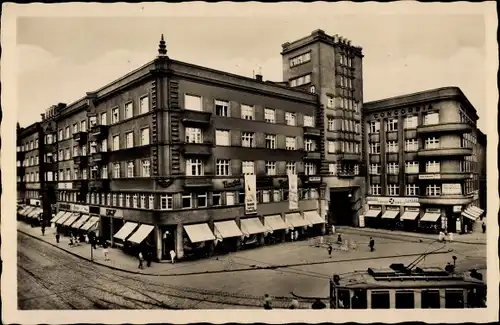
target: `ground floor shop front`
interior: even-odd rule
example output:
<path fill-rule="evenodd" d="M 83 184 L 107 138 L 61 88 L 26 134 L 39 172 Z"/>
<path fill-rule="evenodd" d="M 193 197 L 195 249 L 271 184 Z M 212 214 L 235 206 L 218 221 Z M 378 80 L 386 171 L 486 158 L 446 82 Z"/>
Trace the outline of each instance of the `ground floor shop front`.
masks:
<path fill-rule="evenodd" d="M 360 215 L 360 227 L 376 228 L 438 234 L 439 232 L 460 233 L 468 233 L 472 231 L 473 227 L 477 226 L 477 220 L 483 217 L 484 211 L 476 206 L 474 202 L 464 205 L 420 205 L 418 197 L 368 197 L 364 215 Z"/>

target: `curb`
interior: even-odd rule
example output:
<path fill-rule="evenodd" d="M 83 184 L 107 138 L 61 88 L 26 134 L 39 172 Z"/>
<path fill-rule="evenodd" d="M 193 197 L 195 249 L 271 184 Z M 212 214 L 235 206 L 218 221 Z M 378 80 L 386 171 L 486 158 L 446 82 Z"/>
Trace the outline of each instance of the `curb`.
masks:
<path fill-rule="evenodd" d="M 437 239 L 433 239 L 428 237 L 409 234 L 390 233 L 373 230 L 361 230 L 350 228 L 343 228 L 339 227 L 338 230 L 336 228 L 336 232 L 343 233 L 355 233 L 362 236 L 369 236 L 372 234 L 382 236 L 386 236 L 389 238 L 397 238 L 401 236 L 410 237 L 416 239 L 426 240 L 431 241 L 437 241 Z M 473 242 L 457 240 L 454 239 L 452 242 L 467 244 L 472 245 L 486 245 L 486 242 Z"/>
<path fill-rule="evenodd" d="M 106 267 L 114 270 L 132 274 L 150 276 L 161 276 L 165 277 L 174 276 L 184 276 L 195 275 L 210 274 L 232 272 L 236 272 L 260 270 L 272 270 L 280 268 L 294 267 L 308 265 L 326 264 L 344 262 L 371 260 L 417 256 L 421 256 L 423 253 L 417 253 L 396 255 L 372 257 L 353 258 L 349 259 L 331 260 L 330 259 L 322 261 L 307 263 L 284 264 L 280 265 L 271 265 L 263 267 L 257 267 L 241 269 L 229 270 L 204 271 L 185 273 L 171 273 L 165 274 L 147 273 L 123 269 L 92 260 L 77 254 L 71 251 L 54 244 L 41 239 L 22 230 L 18 229 L 18 231 L 30 237 L 62 250 L 70 254 L 71 255 L 98 265 Z M 445 251 L 439 251 L 429 254 L 430 255 L 444 254 L 452 252 L 454 249 L 449 249 Z"/>

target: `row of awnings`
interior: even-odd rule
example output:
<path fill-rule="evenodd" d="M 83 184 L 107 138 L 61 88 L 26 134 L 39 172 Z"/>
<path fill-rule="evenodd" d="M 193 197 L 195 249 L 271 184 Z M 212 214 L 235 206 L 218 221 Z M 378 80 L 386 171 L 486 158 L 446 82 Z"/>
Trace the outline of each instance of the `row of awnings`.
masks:
<path fill-rule="evenodd" d="M 463 216 L 472 220 L 475 221 L 484 213 L 484 210 L 474 206 L 471 206 L 462 211 L 462 216 Z"/>
<path fill-rule="evenodd" d="M 30 218 L 36 218 L 38 217 L 40 213 L 43 213 L 43 209 L 37 206 L 27 206 L 18 212 L 19 215 Z"/>
<path fill-rule="evenodd" d="M 144 224 L 139 225 L 138 223 L 130 222 L 126 222 L 120 229 L 112 238 L 118 239 L 124 241 L 126 240 L 133 243 L 138 244 L 142 243 L 149 235 L 153 230 L 155 226 Z"/>
<path fill-rule="evenodd" d="M 82 230 L 87 231 L 96 225 L 99 221 L 99 217 L 93 216 L 86 214 L 82 214 L 73 212 L 63 211 L 59 211 L 50 221 L 51 223 L 55 223 L 56 225 L 65 226 L 75 229 L 79 229 Z"/>
<path fill-rule="evenodd" d="M 317 224 L 325 223 L 325 219 L 321 218 L 317 211 L 306 211 L 303 216 L 301 213 L 294 213 L 286 214 L 284 219 L 279 215 L 264 216 L 264 224 L 257 217 L 241 219 L 239 228 L 234 220 L 231 220 L 218 222 L 214 222 L 214 231 L 211 230 L 207 223 L 187 225 L 183 226 L 190 240 L 194 243 L 212 240 L 221 240 L 227 238 L 247 236 L 264 233 L 269 233 L 278 230 L 291 229 L 299 227 L 305 227 Z"/>
<path fill-rule="evenodd" d="M 474 206 L 471 206 L 463 211 L 462 212 L 462 216 L 466 217 L 474 221 L 478 219 L 482 214 L 485 211 L 481 209 Z M 434 213 L 426 212 L 418 221 L 435 222 L 441 217 L 441 213 Z M 415 211 L 405 211 L 401 216 L 400 220 L 416 220 L 421 212 Z M 383 219 L 395 219 L 399 215 L 399 211 L 395 210 L 386 210 L 381 217 Z M 377 218 L 381 215 L 381 210 L 375 210 L 373 209 L 368 211 L 365 215 L 365 217 L 373 218 Z"/>

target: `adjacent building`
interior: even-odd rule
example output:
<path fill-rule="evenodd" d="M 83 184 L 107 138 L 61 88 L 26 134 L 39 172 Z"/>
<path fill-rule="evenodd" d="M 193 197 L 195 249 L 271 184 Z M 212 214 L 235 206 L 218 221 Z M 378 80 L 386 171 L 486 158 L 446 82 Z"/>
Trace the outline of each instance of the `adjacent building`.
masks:
<path fill-rule="evenodd" d="M 442 229 L 452 232 L 470 231 L 474 221 L 484 212 L 479 206 L 479 177 L 480 165 L 477 159 L 479 153 L 477 121 L 478 117 L 475 109 L 458 87 L 447 87 L 370 102 L 364 104 L 364 124 L 365 129 L 364 146 L 367 153 L 365 160 L 368 167 L 367 188 L 367 205 L 362 223 L 370 227 L 404 227 L 408 229 L 438 231 Z"/>

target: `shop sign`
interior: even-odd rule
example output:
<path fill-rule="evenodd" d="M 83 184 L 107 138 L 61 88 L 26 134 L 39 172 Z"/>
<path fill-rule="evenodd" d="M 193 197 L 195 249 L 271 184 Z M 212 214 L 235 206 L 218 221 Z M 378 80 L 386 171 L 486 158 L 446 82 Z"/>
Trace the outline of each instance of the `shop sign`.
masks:
<path fill-rule="evenodd" d="M 382 205 L 394 205 L 415 206 L 420 206 L 419 199 L 416 197 L 384 197 L 380 196 L 382 197 L 367 197 L 367 204 Z"/>
<path fill-rule="evenodd" d="M 295 210 L 299 209 L 298 200 L 298 184 L 297 175 L 295 174 L 289 173 L 288 176 L 288 180 L 289 188 L 288 186 L 289 193 L 288 197 L 289 203 L 289 209 L 291 210 Z"/>
<path fill-rule="evenodd" d="M 427 208 L 426 207 L 425 212 L 430 213 L 441 213 L 440 209 L 438 208 Z"/>
<path fill-rule="evenodd" d="M 73 183 L 71 182 L 59 182 L 58 185 L 58 189 L 72 189 L 73 187 Z"/>
<path fill-rule="evenodd" d="M 405 207 L 405 209 L 404 207 L 405 211 L 414 212 L 419 212 L 419 208 L 415 207 Z"/>
<path fill-rule="evenodd" d="M 400 210 L 399 207 L 395 206 L 387 206 L 386 210 L 393 211 L 398 211 Z"/>
<path fill-rule="evenodd" d="M 308 182 L 315 183 L 321 182 L 321 177 L 317 176 L 311 176 L 309 177 L 308 178 Z"/>
<path fill-rule="evenodd" d="M 419 179 L 423 180 L 440 179 L 441 177 L 441 175 L 439 174 L 419 174 Z"/>
<path fill-rule="evenodd" d="M 243 186 L 242 185 L 241 179 L 236 179 L 231 181 L 229 180 L 223 180 L 222 183 L 223 188 L 227 189 L 237 187 Z"/>
<path fill-rule="evenodd" d="M 244 176 L 245 188 L 245 214 L 253 214 L 257 213 L 257 207 L 256 184 L 256 176 L 254 175 L 246 175 Z"/>
<path fill-rule="evenodd" d="M 73 207 L 72 209 L 74 212 L 87 213 L 88 215 L 89 211 L 89 207 L 87 206 L 75 204 L 73 204 Z"/>
<path fill-rule="evenodd" d="M 274 178 L 275 182 L 274 186 L 282 188 L 288 188 L 289 186 L 289 178 Z M 295 176 L 297 176 L 296 174 Z"/>
<path fill-rule="evenodd" d="M 453 206 L 453 212 L 456 213 L 460 213 L 462 211 L 462 207 L 458 205 L 459 206 Z"/>
<path fill-rule="evenodd" d="M 461 184 L 457 183 L 453 184 L 442 184 L 442 193 L 446 195 L 458 195 L 462 194 L 462 191 Z"/>
<path fill-rule="evenodd" d="M 101 207 L 100 210 L 100 215 L 108 217 L 123 217 L 123 212 L 121 209 L 105 208 Z"/>
<path fill-rule="evenodd" d="M 369 210 L 382 210 L 382 206 L 378 205 L 369 205 Z"/>
<path fill-rule="evenodd" d="M 61 203 L 60 202 L 58 206 L 59 210 L 63 210 L 70 211 L 72 210 L 72 204 Z"/>
<path fill-rule="evenodd" d="M 41 201 L 36 199 L 30 199 L 29 204 L 35 206 L 39 206 L 41 205 Z"/>

